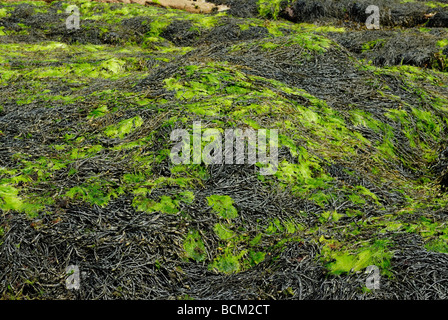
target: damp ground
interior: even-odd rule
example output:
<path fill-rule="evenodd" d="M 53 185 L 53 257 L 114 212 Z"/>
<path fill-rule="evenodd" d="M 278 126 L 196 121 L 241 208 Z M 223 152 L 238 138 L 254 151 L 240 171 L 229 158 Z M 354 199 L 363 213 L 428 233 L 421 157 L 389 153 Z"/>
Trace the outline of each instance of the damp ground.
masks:
<path fill-rule="evenodd" d="M 256 1 L 213 1 L 232 7 L 229 11 L 204 15 L 134 3 L 70 2 L 0 2 L 0 295 L 5 299 L 446 299 L 448 283 L 447 169 L 448 164 L 447 127 L 448 99 L 446 6 L 445 2 L 387 2 L 381 30 L 367 30 L 364 24 L 367 2 L 334 1 L 258 2 Z M 274 175 L 260 175 L 260 165 L 173 164 L 170 157 L 172 130 L 185 129 L 191 134 L 194 120 L 205 129 L 278 129 L 279 166 Z M 81 272 L 80 290 L 66 289 L 66 267 L 76 264 Z M 67 5 L 76 3 L 81 13 L 80 29 L 66 29 Z M 376 265 L 380 271 L 380 290 L 366 288 L 366 267 Z"/>

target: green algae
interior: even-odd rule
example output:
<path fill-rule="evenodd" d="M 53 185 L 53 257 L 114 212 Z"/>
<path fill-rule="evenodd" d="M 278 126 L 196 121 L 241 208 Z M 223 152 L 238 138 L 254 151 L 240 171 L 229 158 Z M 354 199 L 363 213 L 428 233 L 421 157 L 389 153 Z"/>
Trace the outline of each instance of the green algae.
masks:
<path fill-rule="evenodd" d="M 161 196 L 161 197 L 159 202 L 139 196 L 135 197 L 133 201 L 133 205 L 135 206 L 138 211 L 144 211 L 149 213 L 158 212 L 169 214 L 175 214 L 180 212 L 180 207 L 182 203 L 188 204 L 193 202 L 194 198 L 194 194 L 190 191 L 185 191 L 179 193 L 173 198 L 169 196 Z"/>
<path fill-rule="evenodd" d="M 0 11 L 0 18 L 3 18 L 9 16 L 7 8 L 1 8 Z"/>
<path fill-rule="evenodd" d="M 116 187 L 114 184 L 107 181 L 103 181 L 95 179 L 89 179 L 92 181 L 88 181 L 84 184 L 72 188 L 66 192 L 65 196 L 72 199 L 78 199 L 85 202 L 102 207 L 106 206 L 112 198 L 117 198 L 119 195 L 125 193 L 120 187 Z"/>
<path fill-rule="evenodd" d="M 425 244 L 425 248 L 429 251 L 444 253 L 448 253 L 448 242 L 443 240 L 434 240 Z"/>
<path fill-rule="evenodd" d="M 148 118 L 123 116 L 121 111 L 133 108 L 136 112 L 156 106 L 161 112 L 180 113 L 163 124 L 169 127 L 182 117 L 184 126 L 194 119 L 213 119 L 215 125 L 248 125 L 253 128 L 280 128 L 279 144 L 290 151 L 295 161 L 282 160 L 275 175 L 271 177 L 261 177 L 270 191 L 287 190 L 292 196 L 309 200 L 323 209 L 318 215 L 318 226 L 302 226 L 297 220 L 305 213 L 290 214 L 285 221 L 273 217 L 258 225 L 259 233 L 246 234 L 231 196 L 214 194 L 204 200 L 215 218 L 209 230 L 201 229 L 189 232 L 183 244 L 186 257 L 197 262 L 206 262 L 211 270 L 228 274 L 245 271 L 262 262 L 267 254 L 283 247 L 299 233 L 315 240 L 318 228 L 344 227 L 347 238 L 338 243 L 327 243 L 322 256 L 331 275 L 363 270 L 369 264 L 377 264 L 386 274 L 390 268 L 391 251 L 388 244 L 378 241 L 355 250 L 351 247 L 359 234 L 371 231 L 381 234 L 406 230 L 417 233 L 427 240 L 427 249 L 442 252 L 446 249 L 446 233 L 442 224 L 424 220 L 408 225 L 392 215 L 409 214 L 415 209 L 408 203 L 399 205 L 391 215 L 346 226 L 346 216 L 361 221 L 368 215 L 363 209 L 372 206 L 382 214 L 379 194 L 348 179 L 343 187 L 325 168 L 325 164 L 339 161 L 346 163 L 358 156 L 357 149 L 369 150 L 367 156 L 375 160 L 421 166 L 436 160 L 435 146 L 442 140 L 445 124 L 442 117 L 446 102 L 445 96 L 420 86 L 421 82 L 437 86 L 445 82 L 441 74 L 414 67 L 365 68 L 379 75 L 393 75 L 404 80 L 407 87 L 417 90 L 420 97 L 430 102 L 430 106 L 411 105 L 385 87 L 378 90 L 383 98 L 397 102 L 397 109 L 387 109 L 382 116 L 368 112 L 360 102 L 345 110 L 338 109 L 304 90 L 279 81 L 249 74 L 242 67 L 226 62 L 200 62 L 180 68 L 162 82 L 164 89 L 172 91 L 179 102 L 163 105 L 168 101 L 154 100 L 148 95 L 118 90 L 105 90 L 88 94 L 89 106 L 83 106 L 82 118 L 91 132 L 83 132 L 80 137 L 71 132 L 51 147 L 60 152 L 60 157 L 20 161 L 22 167 L 2 174 L 1 210 L 32 212 L 43 211 L 44 204 L 51 204 L 50 197 L 32 193 L 28 187 L 52 180 L 52 176 L 72 164 L 99 155 L 119 154 L 129 162 L 129 168 L 113 182 L 94 174 L 61 193 L 71 200 L 104 207 L 120 195 L 131 194 L 136 211 L 176 215 L 196 200 L 193 192 L 184 189 L 200 190 L 208 178 L 207 168 L 203 165 L 170 166 L 167 177 L 159 177 L 151 168 L 166 161 L 169 148 L 166 144 L 154 153 L 147 152 L 161 137 L 145 132 Z M 59 67 L 37 68 L 25 63 L 19 71 L 2 65 L 2 86 L 22 77 L 35 82 L 60 78 L 79 81 L 133 79 L 141 79 L 148 75 L 149 68 L 138 68 L 140 61 L 135 54 L 168 60 L 188 53 L 194 48 L 166 45 L 160 35 L 173 19 L 189 19 L 200 32 L 220 25 L 220 16 L 191 15 L 174 10 L 164 17 L 159 9 L 134 8 L 109 10 L 107 4 L 82 4 L 90 20 L 112 24 L 140 14 L 156 15 L 143 45 L 123 48 L 106 45 L 71 45 L 53 42 L 34 45 L 1 44 L 1 63 L 32 60 L 53 63 L 74 51 L 77 56 Z M 309 57 L 315 54 L 323 55 L 336 46 L 324 33 L 344 31 L 334 27 L 317 27 L 313 25 L 269 22 L 269 32 L 280 37 L 236 43 L 231 50 L 242 50 L 248 45 L 267 54 L 282 50 L 305 48 Z M 14 100 L 20 105 L 35 103 L 73 104 L 85 102 L 82 90 L 68 95 L 52 95 L 46 84 L 29 89 L 21 88 Z M 431 202 L 434 188 L 417 188 L 418 184 L 391 174 L 385 182 L 392 183 L 413 202 L 426 198 Z M 397 141 L 400 131 L 407 138 L 413 154 L 423 153 L 422 158 L 412 163 L 402 158 Z M 383 171 L 380 163 L 367 162 L 374 185 L 381 189 L 376 173 Z M 207 253 L 203 240 L 211 234 L 218 239 L 221 247 Z M 373 140 L 353 130 L 353 126 L 373 131 L 380 139 Z M 97 144 L 103 137 L 123 140 L 111 146 Z M 350 209 L 334 210 L 335 200 L 349 203 Z M 239 24 L 242 29 L 262 25 L 261 20 L 255 19 L 247 25 Z M 171 192 L 155 198 L 152 191 L 167 188 Z M 383 41 L 368 42 L 363 49 L 372 50 Z M 281 27 L 298 32 L 291 36 L 282 35 Z M 76 176 L 81 170 L 71 168 L 67 175 Z M 442 199 L 436 206 L 444 207 Z M 166 110 L 175 105 L 175 111 Z M 36 182 L 30 177 L 36 173 Z M 108 14 L 102 18 L 101 10 Z"/>
<path fill-rule="evenodd" d="M 21 197 L 19 195 L 19 190 L 12 186 L 2 182 L 0 186 L 0 209 L 7 212 L 12 210 L 18 212 L 24 212 L 30 217 L 35 217 L 39 212 L 43 210 L 44 207 L 42 203 L 35 203 L 26 201 Z"/>
<path fill-rule="evenodd" d="M 370 265 L 375 265 L 379 267 L 382 274 L 390 276 L 391 258 L 393 257 L 393 253 L 390 249 L 390 243 L 386 240 L 376 240 L 370 245 L 365 245 L 353 252 L 337 249 L 339 245 L 336 241 L 320 239 L 326 244 L 323 248 L 323 260 L 334 260 L 334 262 L 330 262 L 326 265 L 331 274 L 338 275 L 344 273 L 355 272 L 363 270 Z"/>
<path fill-rule="evenodd" d="M 236 209 L 233 205 L 234 202 L 232 198 L 228 196 L 217 195 L 213 195 L 208 197 L 207 198 L 207 202 L 214 212 L 223 218 L 228 219 L 236 218 L 238 215 L 238 213 Z"/>
<path fill-rule="evenodd" d="M 270 32 L 274 33 L 272 38 L 270 38 L 259 40 L 255 40 L 248 42 L 244 42 L 236 44 L 230 47 L 230 52 L 235 52 L 249 48 L 247 47 L 256 48 L 260 48 L 260 51 L 271 51 L 275 50 L 288 49 L 292 50 L 298 47 L 306 49 L 298 58 L 303 57 L 309 58 L 314 54 L 323 54 L 330 48 L 335 45 L 333 41 L 313 31 L 304 31 L 295 33 L 292 35 L 286 35 L 280 34 L 280 31 L 274 31 L 278 29 L 270 29 Z"/>
<path fill-rule="evenodd" d="M 214 229 L 213 229 L 219 238 L 223 240 L 228 240 L 234 237 L 235 236 L 234 232 L 225 226 L 226 225 L 221 224 L 217 223 L 219 224 L 215 224 Z"/>
<path fill-rule="evenodd" d="M 118 124 L 107 127 L 104 131 L 105 134 L 110 137 L 117 137 L 122 138 L 126 135 L 139 128 L 143 124 L 143 120 L 140 116 L 136 116 L 136 117 L 120 121 Z"/>
<path fill-rule="evenodd" d="M 187 258 L 190 258 L 198 262 L 205 260 L 206 256 L 207 256 L 207 252 L 202 239 L 198 231 L 194 230 L 190 230 L 184 241 L 183 245 Z"/>
<path fill-rule="evenodd" d="M 440 2 L 433 1 L 429 1 L 424 3 L 425 5 L 431 8 L 436 8 L 440 7 L 445 8 L 443 7 L 448 7 L 448 4 Z"/>
<path fill-rule="evenodd" d="M 263 17 L 267 17 L 269 16 L 275 19 L 277 19 L 280 9 L 280 5 L 281 1 L 277 0 L 278 1 L 271 1 L 259 0 L 257 4 L 258 4 L 258 8 L 260 16 Z"/>
<path fill-rule="evenodd" d="M 384 39 L 378 39 L 370 41 L 364 43 L 362 46 L 362 52 L 365 52 L 371 50 L 380 48 L 383 46 L 384 46 L 386 40 Z"/>
<path fill-rule="evenodd" d="M 23 208 L 23 204 L 22 200 L 18 197 L 18 190 L 13 187 L 5 185 L 2 185 L 0 191 L 0 195 L 3 201 L 2 207 L 1 208 L 6 211 L 11 210 L 15 210 L 19 211 Z"/>
<path fill-rule="evenodd" d="M 224 249 L 224 253 L 215 258 L 213 262 L 210 266 L 210 269 L 214 270 L 228 274 L 240 272 L 241 268 L 241 264 L 239 260 L 246 254 L 245 249 L 237 254 L 232 253 L 230 248 Z"/>

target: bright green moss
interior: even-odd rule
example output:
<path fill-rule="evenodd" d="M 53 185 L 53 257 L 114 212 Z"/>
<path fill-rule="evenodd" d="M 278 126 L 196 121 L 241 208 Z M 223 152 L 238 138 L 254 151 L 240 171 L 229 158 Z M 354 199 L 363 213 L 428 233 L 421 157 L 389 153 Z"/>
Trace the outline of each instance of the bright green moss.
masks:
<path fill-rule="evenodd" d="M 369 113 L 362 110 L 350 110 L 350 115 L 351 113 L 353 125 L 358 126 L 362 126 L 367 127 L 371 129 L 377 133 L 381 133 L 382 131 L 383 124 L 378 120 L 374 119 L 372 115 Z"/>
<path fill-rule="evenodd" d="M 441 39 L 443 40 L 439 40 L 437 43 L 437 47 L 438 46 L 442 48 L 446 47 L 447 45 L 448 47 L 448 39 Z"/>
<path fill-rule="evenodd" d="M 1 185 L 0 188 L 0 197 L 2 201 L 1 200 L 0 207 L 1 209 L 6 211 L 11 210 L 20 211 L 22 210 L 24 205 L 22 200 L 18 195 L 18 190 L 15 188 L 11 186 L 5 185 Z"/>
<path fill-rule="evenodd" d="M 0 19 L 3 18 L 7 17 L 9 15 L 8 13 L 8 9 L 6 8 L 1 8 L 0 11 Z"/>
<path fill-rule="evenodd" d="M 448 4 L 446 3 L 439 2 L 433 1 L 428 1 L 423 4 L 427 5 L 428 7 L 435 8 L 443 8 L 448 7 Z"/>
<path fill-rule="evenodd" d="M 325 174 L 319 164 L 319 160 L 314 156 L 309 154 L 305 148 L 299 147 L 297 151 L 298 153 L 298 163 L 292 164 L 285 160 L 279 163 L 277 172 L 273 175 L 282 183 L 281 186 L 292 188 L 292 192 L 295 194 L 303 197 L 310 191 L 317 189 L 326 189 L 332 180 L 332 178 Z"/>
<path fill-rule="evenodd" d="M 365 42 L 362 46 L 362 52 L 370 51 L 371 50 L 380 48 L 384 46 L 386 40 L 384 39 L 377 39 L 367 42 Z"/>
<path fill-rule="evenodd" d="M 103 181 L 96 179 L 88 179 L 91 180 L 81 185 L 73 187 L 66 192 L 65 196 L 74 199 L 78 199 L 82 201 L 86 202 L 92 205 L 97 205 L 101 207 L 105 207 L 109 203 L 112 198 L 116 198 L 120 195 L 124 193 L 124 191 L 121 187 L 117 187 L 112 183 L 108 181 Z"/>
<path fill-rule="evenodd" d="M 104 105 L 97 108 L 90 112 L 89 116 L 89 119 L 93 119 L 104 116 L 108 111 L 109 111 L 107 106 Z"/>
<path fill-rule="evenodd" d="M 278 37 L 270 40 L 260 40 L 253 43 L 259 45 L 264 50 L 272 50 L 294 46 L 299 46 L 306 49 L 309 53 L 317 53 L 317 54 L 326 52 L 328 48 L 332 47 L 333 42 L 329 39 L 320 35 L 314 33 L 308 32 L 298 32 L 291 36 Z M 310 56 L 305 52 L 302 54 L 305 56 Z"/>
<path fill-rule="evenodd" d="M 149 35 L 152 37 L 158 37 L 163 31 L 171 22 L 169 19 L 162 19 L 160 18 L 156 20 L 151 22 L 150 25 L 151 26 L 151 30 Z"/>
<path fill-rule="evenodd" d="M 11 187 L 4 185 L 0 185 L 0 210 L 7 212 L 11 211 L 22 212 L 26 213 L 28 217 L 33 218 L 37 217 L 39 213 L 43 211 L 44 207 L 44 198 L 39 198 L 27 200 L 23 199 L 23 197 L 18 196 L 18 190 L 13 187 Z"/>
<path fill-rule="evenodd" d="M 342 215 L 335 211 L 324 211 L 319 219 L 319 220 L 321 223 L 325 223 L 329 221 L 338 222 Z"/>
<path fill-rule="evenodd" d="M 438 239 L 429 242 L 425 244 L 426 249 L 429 251 L 444 253 L 448 253 L 448 242 L 445 240 Z"/>
<path fill-rule="evenodd" d="M 266 252 L 259 252 L 250 250 L 248 256 L 249 254 L 249 261 L 251 266 L 254 266 L 264 261 L 265 260 Z"/>
<path fill-rule="evenodd" d="M 114 125 L 107 127 L 104 131 L 105 134 L 110 137 L 116 137 L 123 138 L 125 135 L 130 133 L 141 126 L 143 123 L 143 119 L 139 116 L 137 116 L 132 118 L 124 120 L 120 122 L 116 125 Z"/>
<path fill-rule="evenodd" d="M 223 17 L 227 16 L 226 12 L 221 12 L 214 15 L 192 14 L 187 15 L 186 18 L 192 22 L 194 26 L 199 27 L 205 29 L 210 29 L 216 26 L 222 17 Z"/>
<path fill-rule="evenodd" d="M 181 204 L 188 204 L 192 203 L 194 199 L 194 195 L 192 191 L 187 191 L 181 192 L 174 196 L 175 197 L 165 196 L 166 195 L 160 197 L 160 201 L 156 201 L 145 197 L 146 189 L 141 190 L 137 188 L 137 189 L 133 192 L 137 194 L 133 201 L 133 205 L 137 208 L 138 211 L 144 211 L 149 213 L 158 212 L 169 214 L 175 214 L 181 211 Z M 143 175 L 128 175 L 124 177 L 125 181 L 136 184 L 136 186 L 141 185 L 145 185 L 146 180 Z"/>
<path fill-rule="evenodd" d="M 235 255 L 231 252 L 231 248 L 227 247 L 223 254 L 219 255 L 214 259 L 212 264 L 208 267 L 213 270 L 224 273 L 229 274 L 240 272 L 241 268 L 240 259 L 248 252 L 245 250 L 241 251 L 239 254 Z"/>
<path fill-rule="evenodd" d="M 437 119 L 436 118 L 430 111 L 425 111 L 418 108 L 412 108 L 412 112 L 413 114 L 419 121 L 417 124 L 417 128 L 431 135 L 436 139 L 441 129 Z"/>
<path fill-rule="evenodd" d="M 167 196 L 163 196 L 160 198 L 160 202 L 151 201 L 151 200 L 147 202 L 142 202 L 138 208 L 140 210 L 151 212 L 159 212 L 171 214 L 177 213 L 178 211 L 176 204 L 173 201 L 171 197 Z"/>
<path fill-rule="evenodd" d="M 258 8 L 259 15 L 264 18 L 272 18 L 275 20 L 277 19 L 281 9 L 282 0 L 258 0 L 257 4 Z M 289 2 L 291 1 L 286 1 Z"/>
<path fill-rule="evenodd" d="M 363 270 L 370 265 L 375 265 L 380 268 L 382 274 L 391 275 L 390 269 L 392 265 L 390 261 L 393 256 L 393 252 L 390 251 L 390 243 L 386 240 L 375 240 L 372 245 L 362 247 L 355 252 L 346 251 L 346 250 L 339 251 L 331 249 L 331 246 L 325 246 L 323 249 L 323 254 L 326 260 L 329 258 L 335 261 L 329 263 L 326 265 L 330 273 L 336 275 L 344 273 L 354 272 Z"/>
<path fill-rule="evenodd" d="M 225 240 L 231 239 L 235 235 L 233 231 L 229 229 L 225 225 L 221 224 L 217 223 L 219 224 L 215 224 L 214 229 L 215 233 L 217 234 L 220 239 Z"/>
<path fill-rule="evenodd" d="M 186 254 L 186 257 L 194 260 L 198 262 L 205 260 L 207 256 L 207 252 L 201 237 L 198 231 L 194 230 L 190 230 L 184 241 L 183 246 L 184 249 Z"/>
<path fill-rule="evenodd" d="M 217 195 L 213 195 L 206 198 L 209 206 L 211 207 L 213 212 L 217 213 L 220 217 L 227 219 L 230 219 L 235 218 L 239 215 L 236 209 L 233 205 L 234 202 L 232 198 L 228 196 Z"/>
<path fill-rule="evenodd" d="M 337 33 L 341 33 L 346 31 L 345 28 L 341 27 L 336 27 L 329 25 L 322 26 L 318 26 L 314 24 L 306 23 L 298 23 L 300 24 L 295 24 L 295 28 L 299 28 L 307 31 L 311 31 L 317 33 L 327 33 L 332 32 Z"/>
<path fill-rule="evenodd" d="M 268 235 L 272 235 L 278 232 L 281 233 L 283 233 L 285 229 L 281 222 L 278 218 L 274 218 L 265 229 L 265 233 Z"/>

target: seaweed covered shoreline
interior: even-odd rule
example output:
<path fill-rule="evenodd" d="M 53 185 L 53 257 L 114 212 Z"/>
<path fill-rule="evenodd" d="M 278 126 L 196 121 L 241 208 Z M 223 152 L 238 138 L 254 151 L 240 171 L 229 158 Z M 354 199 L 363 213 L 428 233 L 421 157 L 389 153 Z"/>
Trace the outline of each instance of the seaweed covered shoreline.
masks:
<path fill-rule="evenodd" d="M 135 3 L 106 3 L 77 0 L 68 2 L 0 2 L 0 294 L 2 299 L 446 299 L 448 290 L 447 151 L 448 76 L 447 71 L 448 30 L 444 19 L 448 3 L 423 1 L 387 1 L 391 14 L 384 17 L 381 30 L 367 30 L 364 25 L 366 1 L 211 1 L 232 8 L 226 12 L 198 14 Z M 170 132 L 180 128 L 191 131 L 193 122 L 200 121 L 204 128 L 231 129 L 235 128 L 276 129 L 279 133 L 279 169 L 273 176 L 260 176 L 257 165 L 172 164 Z M 65 9 L 72 3 L 80 7 L 80 30 L 67 30 Z M 81 272 L 79 291 L 66 289 L 66 267 L 76 264 Z M 380 289 L 366 289 L 366 267 L 376 265 L 381 272 Z"/>

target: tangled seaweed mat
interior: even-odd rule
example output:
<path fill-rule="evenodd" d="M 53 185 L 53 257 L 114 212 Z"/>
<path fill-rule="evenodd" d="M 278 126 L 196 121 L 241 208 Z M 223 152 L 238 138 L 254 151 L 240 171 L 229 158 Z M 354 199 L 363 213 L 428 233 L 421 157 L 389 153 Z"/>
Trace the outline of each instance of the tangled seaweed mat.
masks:
<path fill-rule="evenodd" d="M 133 4 L 114 4 L 76 1 L 82 12 L 81 30 L 66 30 L 65 25 L 67 2 L 0 2 L 0 291 L 3 299 L 411 299 L 447 299 L 448 260 L 447 195 L 447 117 L 448 79 L 440 63 L 418 66 L 419 59 L 398 62 L 391 57 L 369 62 L 363 54 L 377 52 L 404 33 L 418 40 L 429 32 L 433 50 L 444 50 L 444 28 L 398 30 L 392 29 L 375 33 L 387 40 L 377 41 L 365 31 L 330 23 L 323 25 L 251 18 L 239 18 L 226 13 L 199 15 L 183 11 Z M 279 168 L 274 176 L 260 176 L 256 165 L 173 165 L 168 156 L 173 144 L 169 137 L 174 128 L 191 129 L 193 120 L 208 128 L 263 128 L 279 130 Z M 81 290 L 67 290 L 65 269 L 76 264 L 81 272 Z M 377 265 L 381 271 L 380 290 L 366 289 L 366 266 Z"/>

